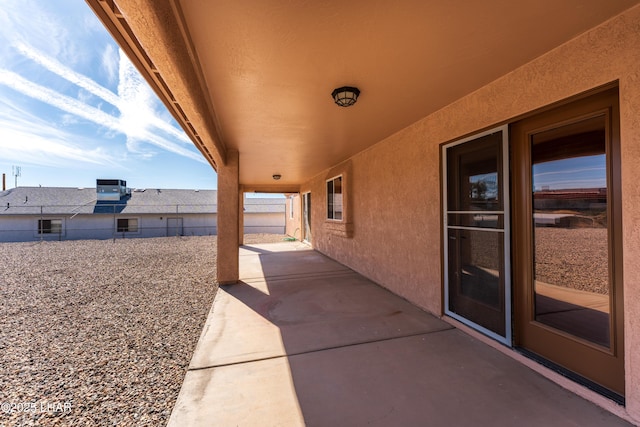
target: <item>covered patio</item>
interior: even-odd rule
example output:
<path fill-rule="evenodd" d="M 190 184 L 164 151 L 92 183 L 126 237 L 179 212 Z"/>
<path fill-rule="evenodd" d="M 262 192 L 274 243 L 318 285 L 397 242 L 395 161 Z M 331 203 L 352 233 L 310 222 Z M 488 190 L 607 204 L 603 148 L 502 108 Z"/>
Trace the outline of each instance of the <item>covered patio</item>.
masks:
<path fill-rule="evenodd" d="M 300 243 L 274 243 L 240 247 L 240 283 L 219 289 L 170 419 L 169 426 L 224 425 L 311 425 L 361 425 L 384 426 L 390 425 L 597 426 L 622 426 L 630 424 L 559 386 L 538 373 L 448 323 L 421 310 L 353 271 Z"/>
<path fill-rule="evenodd" d="M 278 1 L 86 0 L 218 175 L 218 237 L 217 280 L 222 286 L 185 383 L 174 417 L 197 424 L 199 413 L 209 420 L 265 421 L 278 408 L 301 423 L 322 424 L 361 415 L 352 423 L 410 423 L 413 416 L 461 424 L 476 416 L 502 425 L 518 417 L 563 424 L 575 413 L 577 425 L 614 424 L 580 396 L 631 422 L 640 422 L 640 244 L 640 119 L 640 2 L 636 0 L 489 0 L 482 2 L 353 1 L 289 2 Z M 317 250 L 243 246 L 243 194 L 250 192 L 288 193 L 286 232 Z M 357 102 L 345 109 L 336 93 L 358 94 Z M 530 367 L 575 394 L 567 393 L 530 371 Z M 565 265 L 573 265 L 575 283 L 567 278 Z"/>

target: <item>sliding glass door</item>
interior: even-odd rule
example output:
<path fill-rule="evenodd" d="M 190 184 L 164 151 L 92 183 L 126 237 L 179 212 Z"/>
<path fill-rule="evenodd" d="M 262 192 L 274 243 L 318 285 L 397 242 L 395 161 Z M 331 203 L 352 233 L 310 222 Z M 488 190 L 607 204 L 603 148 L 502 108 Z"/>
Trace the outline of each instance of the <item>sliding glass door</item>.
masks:
<path fill-rule="evenodd" d="M 516 345 L 533 354 L 549 361 L 604 394 L 622 402 L 624 393 L 623 315 L 621 247 L 620 168 L 618 110 L 617 90 L 611 90 L 517 122 L 512 126 L 513 214 L 514 270 L 516 322 Z"/>
<path fill-rule="evenodd" d="M 508 345 L 614 400 L 624 403 L 624 316 L 623 309 L 620 150 L 618 91 L 614 88 L 534 114 L 508 125 L 443 146 L 443 240 L 445 313 L 450 316 Z M 513 318 L 511 299 L 513 291 Z"/>

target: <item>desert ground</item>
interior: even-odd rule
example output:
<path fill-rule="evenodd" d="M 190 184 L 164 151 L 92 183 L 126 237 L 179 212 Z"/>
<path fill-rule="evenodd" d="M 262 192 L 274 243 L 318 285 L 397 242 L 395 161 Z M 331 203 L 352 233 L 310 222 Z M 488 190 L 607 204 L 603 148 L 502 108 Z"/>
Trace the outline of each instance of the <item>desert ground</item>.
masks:
<path fill-rule="evenodd" d="M 216 292 L 216 236 L 141 239 L 11 243 L 0 243 L 0 426 L 27 425 L 67 425 L 116 426 L 165 425 L 176 399 L 192 354 Z M 246 244 L 283 241 L 283 235 L 246 235 Z"/>

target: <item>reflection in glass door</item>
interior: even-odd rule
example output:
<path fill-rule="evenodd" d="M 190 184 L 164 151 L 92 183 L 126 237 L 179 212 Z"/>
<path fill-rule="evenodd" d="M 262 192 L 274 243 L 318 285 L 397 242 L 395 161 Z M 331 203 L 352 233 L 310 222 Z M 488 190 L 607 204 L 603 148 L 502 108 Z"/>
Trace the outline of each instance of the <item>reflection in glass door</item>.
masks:
<path fill-rule="evenodd" d="M 535 358 L 540 358 L 591 388 L 622 403 L 624 394 L 624 351 L 621 240 L 618 92 L 613 89 L 522 120 L 512 125 L 513 223 L 516 345 Z"/>
<path fill-rule="evenodd" d="M 506 127 L 502 127 L 443 147 L 444 166 L 444 222 L 445 284 L 446 314 L 483 331 L 496 339 L 509 344 L 511 339 L 508 218 L 505 186 L 508 172 L 504 164 L 507 133 Z"/>
<path fill-rule="evenodd" d="M 532 174 L 533 263 L 535 320 L 546 325 L 607 348 L 610 344 L 609 248 L 607 202 L 608 195 L 605 135 L 605 116 L 599 116 L 548 131 L 534 134 L 531 138 Z"/>

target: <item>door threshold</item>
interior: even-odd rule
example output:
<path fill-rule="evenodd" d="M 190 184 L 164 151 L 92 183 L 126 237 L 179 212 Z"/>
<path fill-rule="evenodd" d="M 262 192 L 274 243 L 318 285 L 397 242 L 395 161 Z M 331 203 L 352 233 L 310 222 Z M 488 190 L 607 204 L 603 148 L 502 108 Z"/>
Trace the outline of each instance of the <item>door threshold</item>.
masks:
<path fill-rule="evenodd" d="M 625 406 L 625 397 L 584 377 L 561 366 L 531 351 L 521 347 L 514 347 L 513 349 L 524 356 L 550 369 L 566 378 L 583 386 L 609 399 L 622 406 Z"/>
<path fill-rule="evenodd" d="M 474 338 L 524 365 L 570 392 L 574 394 L 635 425 L 638 421 L 629 414 L 623 404 L 619 403 L 621 399 L 624 404 L 624 397 L 618 400 L 607 397 L 612 391 L 607 390 L 608 394 L 606 396 L 562 374 L 558 370 L 553 369 L 521 352 L 523 349 L 508 346 L 493 339 L 451 317 L 444 315 L 441 319 Z"/>

